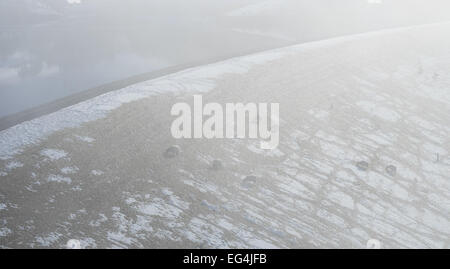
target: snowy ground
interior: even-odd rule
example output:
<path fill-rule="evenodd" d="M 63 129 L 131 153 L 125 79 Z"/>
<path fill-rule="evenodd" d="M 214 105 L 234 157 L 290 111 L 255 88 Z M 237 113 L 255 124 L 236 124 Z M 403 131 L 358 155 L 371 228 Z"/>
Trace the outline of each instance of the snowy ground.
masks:
<path fill-rule="evenodd" d="M 214 248 L 339 248 L 364 248 L 369 239 L 377 239 L 385 248 L 450 248 L 450 39 L 446 35 L 450 30 L 450 23 L 358 35 L 300 45 L 234 59 L 189 70 L 124 88 L 0 132 L 0 248 L 62 248 L 69 239 L 80 240 L 83 248 L 175 247 Z M 174 140 L 170 134 L 170 107 L 178 101 L 191 102 L 193 93 L 204 93 L 204 102 L 280 102 L 280 146 L 275 151 L 262 151 L 255 140 Z M 163 154 L 168 146 L 179 144 L 181 155 L 167 160 Z M 225 168 L 218 171 L 209 168 L 214 159 L 221 159 Z M 243 180 L 248 175 L 256 176 L 256 185 Z"/>

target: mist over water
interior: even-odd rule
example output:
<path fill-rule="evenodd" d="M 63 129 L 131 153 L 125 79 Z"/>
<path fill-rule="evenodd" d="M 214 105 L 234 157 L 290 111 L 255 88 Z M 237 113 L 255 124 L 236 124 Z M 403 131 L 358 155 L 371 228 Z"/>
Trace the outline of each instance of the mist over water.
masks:
<path fill-rule="evenodd" d="M 33 107 L 103 84 L 170 66 L 235 55 L 247 52 L 267 49 L 336 36 L 386 28 L 450 20 L 449 3 L 445 0 L 392 0 L 388 1 L 346 0 L 270 0 L 266 1 L 248 0 L 126 0 L 1 0 L 0 5 L 0 117 Z"/>
<path fill-rule="evenodd" d="M 237 249 L 259 249 L 263 252 L 270 249 L 399 248 L 450 248 L 450 78 L 450 0 L 0 0 L 0 248 L 69 248 L 73 249 L 114 248 Z M 181 258 L 155 255 L 164 262 L 180 264 Z"/>

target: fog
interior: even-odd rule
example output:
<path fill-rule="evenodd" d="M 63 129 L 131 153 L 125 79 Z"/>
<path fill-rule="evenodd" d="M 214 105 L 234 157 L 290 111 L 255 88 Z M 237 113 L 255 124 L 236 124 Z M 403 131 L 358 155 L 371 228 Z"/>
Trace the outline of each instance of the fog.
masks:
<path fill-rule="evenodd" d="M 304 42 L 337 36 L 380 29 L 450 20 L 450 3 L 445 0 L 272 0 L 265 1 L 247 0 L 55 0 L 0 0 L 0 117 L 40 105 L 96 86 L 154 70 L 187 63 L 231 57 L 237 55 Z"/>

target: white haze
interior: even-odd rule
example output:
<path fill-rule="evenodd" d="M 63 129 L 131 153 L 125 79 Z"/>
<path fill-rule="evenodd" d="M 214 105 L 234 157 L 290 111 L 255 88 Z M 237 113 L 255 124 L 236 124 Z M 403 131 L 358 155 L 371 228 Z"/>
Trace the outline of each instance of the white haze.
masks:
<path fill-rule="evenodd" d="M 445 0 L 386 0 L 382 1 L 352 0 L 270 0 L 266 1 L 246 0 L 115 0 L 1 0 L 0 5 L 0 117 L 46 103 L 96 86 L 139 74 L 181 64 L 229 57 L 241 54 L 336 36 L 380 29 L 450 20 L 450 3 Z"/>

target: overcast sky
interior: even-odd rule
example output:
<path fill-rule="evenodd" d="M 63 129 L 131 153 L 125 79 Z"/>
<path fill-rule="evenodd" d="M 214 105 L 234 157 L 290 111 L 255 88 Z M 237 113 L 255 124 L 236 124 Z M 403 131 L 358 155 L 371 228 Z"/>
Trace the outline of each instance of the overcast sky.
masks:
<path fill-rule="evenodd" d="M 336 36 L 393 27 L 450 20 L 450 1 L 444 0 L 270 0 L 263 1 L 251 0 L 68 0 L 0 0 L 0 117 L 106 83 L 169 66 L 220 57 L 227 57 L 257 50 L 261 50 Z"/>

